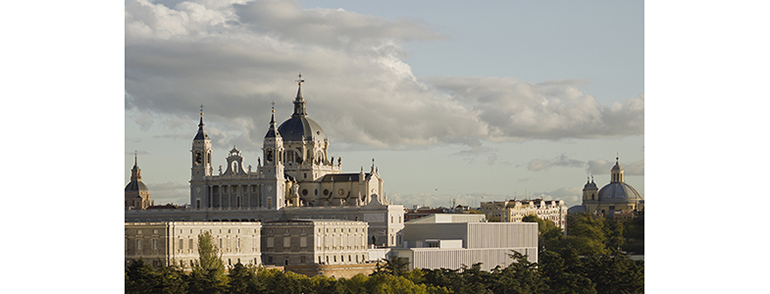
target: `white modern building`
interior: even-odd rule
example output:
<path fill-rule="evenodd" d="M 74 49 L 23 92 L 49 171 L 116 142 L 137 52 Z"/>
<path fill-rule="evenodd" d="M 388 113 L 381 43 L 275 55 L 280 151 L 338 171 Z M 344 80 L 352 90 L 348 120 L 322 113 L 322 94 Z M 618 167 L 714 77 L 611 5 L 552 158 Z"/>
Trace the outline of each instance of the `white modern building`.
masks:
<path fill-rule="evenodd" d="M 437 214 L 405 223 L 404 231 L 404 241 L 401 248 L 393 248 L 391 254 L 408 260 L 410 269 L 421 268 L 436 269 L 440 268 L 459 269 L 463 265 L 470 266 L 476 263 L 482 263 L 481 269 L 489 271 L 497 266 L 506 267 L 514 261 L 509 255 L 516 251 L 527 256 L 529 261 L 538 262 L 538 223 L 525 223 L 481 222 L 485 216 L 477 214 L 475 220 L 469 218 L 475 215 Z"/>

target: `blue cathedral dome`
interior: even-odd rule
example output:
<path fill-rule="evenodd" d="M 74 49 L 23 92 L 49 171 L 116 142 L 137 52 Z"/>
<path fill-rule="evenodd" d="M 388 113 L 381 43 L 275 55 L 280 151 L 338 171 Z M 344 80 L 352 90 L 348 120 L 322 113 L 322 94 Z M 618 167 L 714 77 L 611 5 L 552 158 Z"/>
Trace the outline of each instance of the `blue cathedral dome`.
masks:
<path fill-rule="evenodd" d="M 611 182 L 600 189 L 598 193 L 598 198 L 599 202 L 627 201 L 632 200 L 643 200 L 643 199 L 637 190 L 630 185 L 624 182 L 624 172 L 617 159 L 616 158 L 616 163 L 611 170 Z"/>
<path fill-rule="evenodd" d="M 327 138 L 323 130 L 318 123 L 308 117 L 305 108 L 306 101 L 303 98 L 301 90 L 301 83 L 303 80 L 300 81 L 296 98 L 294 102 L 294 111 L 291 118 L 285 121 L 278 127 L 278 131 L 281 135 L 284 141 L 302 141 L 303 139 L 306 141 L 320 140 L 322 141 L 327 139 Z"/>
<path fill-rule="evenodd" d="M 624 182 L 614 182 L 606 185 L 599 190 L 598 197 L 598 201 L 625 200 L 643 200 L 638 191 L 630 185 Z"/>
<path fill-rule="evenodd" d="M 284 141 L 302 141 L 300 140 L 310 141 L 314 139 L 318 139 L 323 140 L 327 138 L 323 130 L 318 123 L 306 116 L 301 116 L 299 117 L 293 117 L 285 121 L 279 126 L 278 131 L 281 135 Z"/>

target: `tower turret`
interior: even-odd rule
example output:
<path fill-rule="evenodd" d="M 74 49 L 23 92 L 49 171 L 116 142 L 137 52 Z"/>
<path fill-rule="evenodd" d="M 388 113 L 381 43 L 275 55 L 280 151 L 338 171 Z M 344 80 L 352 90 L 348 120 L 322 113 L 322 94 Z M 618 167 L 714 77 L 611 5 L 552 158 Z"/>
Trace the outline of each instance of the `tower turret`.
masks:
<path fill-rule="evenodd" d="M 151 203 L 151 199 L 148 188 L 142 181 L 141 170 L 138 166 L 137 159 L 137 154 L 135 150 L 135 162 L 133 167 L 131 170 L 131 177 L 129 182 L 126 186 L 124 191 L 125 193 L 125 209 L 146 209 Z"/>
<path fill-rule="evenodd" d="M 275 126 L 275 111 L 273 102 L 273 107 L 271 115 L 270 127 L 264 139 L 263 146 L 263 153 L 264 163 L 260 168 L 262 176 L 266 181 L 266 184 L 262 185 L 262 202 L 267 209 L 279 209 L 285 206 L 286 182 L 284 172 L 284 146 L 281 134 Z"/>
<path fill-rule="evenodd" d="M 588 202 L 597 200 L 598 188 L 593 180 L 592 176 L 591 178 L 587 179 L 587 183 L 584 186 L 583 191 L 583 205 L 585 205 L 587 201 Z"/>
<path fill-rule="evenodd" d="M 616 162 L 614 166 L 612 167 L 611 172 L 611 183 L 620 183 L 624 182 L 624 172 L 623 168 L 619 165 L 619 157 L 616 157 Z"/>
<path fill-rule="evenodd" d="M 206 184 L 206 177 L 211 176 L 212 170 L 212 144 L 210 139 L 205 130 L 205 125 L 203 119 L 203 105 L 201 105 L 200 120 L 197 133 L 193 140 L 191 152 L 191 178 L 190 182 L 191 192 L 191 205 L 197 209 L 208 207 L 210 206 L 210 201 Z"/>

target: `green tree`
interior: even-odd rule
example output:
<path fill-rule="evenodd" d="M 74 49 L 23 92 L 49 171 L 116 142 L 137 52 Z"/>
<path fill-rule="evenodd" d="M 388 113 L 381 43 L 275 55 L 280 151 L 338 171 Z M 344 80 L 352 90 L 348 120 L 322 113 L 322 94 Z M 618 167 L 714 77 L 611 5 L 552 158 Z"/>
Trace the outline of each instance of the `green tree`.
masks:
<path fill-rule="evenodd" d="M 537 263 L 533 263 L 529 262 L 527 256 L 513 250 L 509 257 L 515 261 L 502 271 L 495 293 L 546 293 L 548 290 L 548 286 L 539 272 Z"/>
<path fill-rule="evenodd" d="M 184 279 L 184 275 L 180 269 L 175 266 L 170 266 L 162 265 L 156 268 L 144 263 L 143 259 L 137 259 L 130 262 L 126 269 L 126 280 L 125 289 L 126 293 L 161 293 L 165 294 L 180 293 L 187 293 L 187 285 Z"/>
<path fill-rule="evenodd" d="M 425 284 L 437 286 L 442 286 L 446 287 L 451 290 L 455 293 L 458 293 L 458 290 L 463 282 L 458 270 L 447 269 L 445 268 L 438 269 L 421 269 L 424 273 L 423 278 Z"/>
<path fill-rule="evenodd" d="M 154 293 L 161 293 L 165 294 L 178 293 L 187 293 L 187 285 L 183 271 L 175 265 L 169 265 L 161 264 L 160 268 L 156 269 L 157 276 L 156 280 L 157 282 L 154 288 Z"/>
<path fill-rule="evenodd" d="M 481 268 L 482 263 L 476 263 L 468 267 L 462 264 L 460 276 L 461 283 L 455 283 L 454 285 L 457 293 L 475 293 L 479 294 L 488 293 L 492 294 L 492 291 L 488 289 L 490 287 L 491 277 L 493 275 L 486 271 L 482 271 Z"/>
<path fill-rule="evenodd" d="M 363 274 L 358 274 L 348 279 L 340 279 L 340 283 L 345 286 L 345 293 L 367 293 L 366 286 L 367 282 L 370 277 Z"/>
<path fill-rule="evenodd" d="M 221 254 L 210 233 L 206 231 L 198 235 L 198 248 L 199 260 L 194 263 L 192 272 L 188 277 L 188 285 L 190 293 L 224 293 L 227 288 L 227 276 L 225 276 L 225 269 L 221 258 Z"/>
<path fill-rule="evenodd" d="M 614 252 L 612 255 L 608 254 L 597 256 L 586 257 L 584 260 L 586 270 L 585 273 L 587 277 L 596 283 L 596 289 L 598 293 L 619 293 L 623 294 L 630 293 L 644 293 L 644 274 L 643 261 L 633 261 L 624 254 Z"/>
<path fill-rule="evenodd" d="M 408 265 L 409 263 L 407 259 L 395 256 L 391 256 L 391 257 L 387 259 L 383 259 L 383 262 L 377 262 L 375 270 L 371 275 L 379 275 L 384 274 L 389 275 L 400 276 L 408 271 Z"/>
<path fill-rule="evenodd" d="M 582 212 L 582 214 L 572 215 L 568 216 L 567 229 L 567 236 L 555 244 L 553 250 L 558 250 L 566 248 L 572 248 L 576 249 L 578 254 L 588 256 L 604 254 L 608 251 L 606 250 L 607 238 L 607 232 L 605 229 L 605 222 L 604 218 L 590 215 Z"/>
<path fill-rule="evenodd" d="M 156 283 L 156 275 L 155 270 L 152 266 L 145 264 L 142 259 L 135 259 L 130 261 L 125 271 L 125 293 L 151 293 Z"/>
<path fill-rule="evenodd" d="M 536 215 L 527 215 L 522 218 L 522 222 L 534 222 L 538 223 L 538 237 L 539 251 L 543 251 L 543 249 L 550 247 L 561 239 L 563 235 L 563 230 L 555 225 L 552 221 L 544 220 L 540 218 Z"/>
<path fill-rule="evenodd" d="M 626 243 L 622 250 L 635 254 L 644 254 L 644 212 L 637 212 L 636 216 L 632 219 L 627 222 L 625 234 L 626 239 Z"/>
<path fill-rule="evenodd" d="M 208 271 L 215 271 L 215 274 L 220 275 L 224 275 L 225 269 L 224 264 L 221 258 L 221 253 L 210 233 L 206 231 L 198 235 L 198 249 L 199 259 L 195 266 Z"/>
<path fill-rule="evenodd" d="M 235 264 L 228 274 L 227 293 L 262 293 L 265 289 L 264 284 L 260 283 L 256 275 L 257 267 L 253 265 L 244 265 L 240 263 Z"/>
<path fill-rule="evenodd" d="M 381 294 L 391 294 L 412 293 L 417 294 L 428 293 L 428 287 L 423 284 L 416 285 L 409 280 L 403 277 L 386 274 L 380 274 L 369 277 L 364 285 L 366 293 Z"/>
<path fill-rule="evenodd" d="M 623 220 L 616 220 L 608 217 L 605 222 L 606 248 L 612 249 L 619 250 L 626 245 L 624 234 L 626 228 Z"/>
<path fill-rule="evenodd" d="M 579 294 L 596 294 L 595 284 L 590 279 L 585 276 L 581 262 L 574 250 L 568 250 L 564 253 L 568 258 L 564 258 L 561 254 L 554 251 L 545 251 L 539 255 L 539 270 L 550 290 L 549 293 L 558 294 L 578 293 Z"/>

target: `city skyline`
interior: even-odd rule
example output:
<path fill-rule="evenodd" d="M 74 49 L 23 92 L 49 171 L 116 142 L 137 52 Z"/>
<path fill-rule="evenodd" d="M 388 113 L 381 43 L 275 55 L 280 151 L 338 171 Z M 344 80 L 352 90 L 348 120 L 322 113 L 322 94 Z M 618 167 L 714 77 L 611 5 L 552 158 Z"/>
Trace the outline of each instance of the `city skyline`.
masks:
<path fill-rule="evenodd" d="M 322 126 L 330 141 L 330 156 L 343 157 L 343 173 L 367 169 L 373 159 L 385 181 L 385 192 L 394 204 L 444 206 L 453 203 L 475 206 L 482 201 L 531 198 L 564 199 L 569 206 L 579 204 L 582 186 L 591 174 L 600 187 L 609 182 L 609 171 L 617 156 L 626 171 L 626 180 L 644 196 L 643 3 L 486 3 L 470 6 L 461 2 L 379 3 L 295 1 L 234 1 L 234 5 L 172 1 L 126 1 L 125 122 L 125 174 L 128 181 L 135 149 L 139 154 L 139 165 L 155 204 L 189 203 L 190 144 L 197 128 L 199 107 L 203 104 L 207 129 L 214 145 L 214 166 L 223 165 L 226 152 L 237 145 L 248 164 L 255 166 L 269 121 L 271 105 L 274 101 L 278 124 L 290 116 L 298 72 L 302 72 L 308 115 Z"/>

